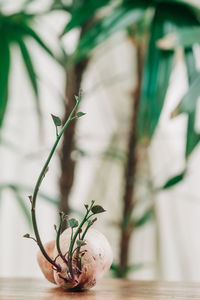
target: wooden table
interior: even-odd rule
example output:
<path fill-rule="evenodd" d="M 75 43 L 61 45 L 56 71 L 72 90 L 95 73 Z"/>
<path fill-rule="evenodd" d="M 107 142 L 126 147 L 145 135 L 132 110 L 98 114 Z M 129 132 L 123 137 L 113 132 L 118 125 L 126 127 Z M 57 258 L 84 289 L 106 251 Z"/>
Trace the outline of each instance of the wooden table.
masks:
<path fill-rule="evenodd" d="M 0 280 L 0 300 L 22 300 L 26 299 L 44 300 L 58 300 L 62 299 L 77 300 L 124 300 L 135 299 L 139 300 L 146 299 L 150 300 L 153 299 L 183 299 L 187 300 L 192 299 L 196 299 L 200 300 L 200 283 L 163 282 L 143 281 L 137 281 L 114 279 L 105 279 L 98 284 L 95 288 L 85 292 L 67 292 L 58 288 L 44 280 L 36 279 L 8 279 L 4 278 Z"/>

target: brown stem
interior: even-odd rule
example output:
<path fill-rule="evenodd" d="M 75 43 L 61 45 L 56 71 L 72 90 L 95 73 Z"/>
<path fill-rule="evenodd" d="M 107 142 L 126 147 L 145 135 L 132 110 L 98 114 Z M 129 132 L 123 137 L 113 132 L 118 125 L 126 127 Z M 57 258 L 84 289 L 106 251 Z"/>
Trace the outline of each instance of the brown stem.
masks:
<path fill-rule="evenodd" d="M 121 270 L 125 270 L 128 265 L 128 261 L 130 242 L 131 236 L 133 232 L 133 227 L 131 223 L 131 217 L 134 207 L 135 203 L 134 190 L 134 178 L 136 173 L 137 161 L 137 121 L 139 105 L 140 98 L 141 84 L 142 75 L 143 57 L 142 44 L 138 41 L 136 45 L 137 59 L 137 81 L 138 79 L 137 85 L 135 91 L 133 95 L 133 108 L 130 129 L 128 140 L 128 147 L 127 160 L 125 168 L 125 184 L 123 200 L 123 217 L 121 230 L 120 245 L 120 264 Z M 126 276 L 126 272 L 121 276 Z"/>
<path fill-rule="evenodd" d="M 64 212 L 65 214 L 69 214 L 69 195 L 73 184 L 75 167 L 75 161 L 71 158 L 71 154 L 74 149 L 75 143 L 74 139 L 76 127 L 76 121 L 71 123 L 68 129 L 64 134 L 63 144 L 62 145 L 60 155 L 61 174 L 59 183 L 60 191 L 60 210 Z M 74 96 L 79 94 L 80 89 L 83 75 L 88 63 L 88 58 L 86 58 L 73 65 L 66 73 L 66 88 L 65 93 L 66 97 L 65 108 L 65 112 L 63 121 L 64 123 L 69 113 L 74 105 L 75 100 Z M 86 27 L 83 27 L 81 30 L 80 37 L 85 33 Z"/>
<path fill-rule="evenodd" d="M 60 182 L 59 181 L 60 189 L 60 210 L 64 212 L 65 214 L 69 214 L 69 200 L 68 202 L 70 192 L 74 179 L 75 161 L 71 158 L 71 154 L 74 149 L 74 138 L 76 126 L 76 121 L 71 123 L 68 129 L 64 134 L 63 142 L 60 154 L 61 171 Z M 69 111 L 70 111 L 74 104 L 75 100 L 74 96 L 78 94 L 81 86 L 81 82 L 84 71 L 87 65 L 87 60 L 84 60 L 78 63 L 67 72 L 66 97 L 64 122 L 67 116 Z"/>

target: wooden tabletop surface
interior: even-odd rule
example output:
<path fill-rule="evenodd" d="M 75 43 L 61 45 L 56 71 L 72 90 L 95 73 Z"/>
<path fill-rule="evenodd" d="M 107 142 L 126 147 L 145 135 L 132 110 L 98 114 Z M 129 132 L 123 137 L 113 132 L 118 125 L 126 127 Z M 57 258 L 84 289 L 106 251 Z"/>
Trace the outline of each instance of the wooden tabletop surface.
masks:
<path fill-rule="evenodd" d="M 150 300 L 153 299 L 183 299 L 187 300 L 192 299 L 196 299 L 200 300 L 200 283 L 165 282 L 145 281 L 137 281 L 114 279 L 104 279 L 91 290 L 83 292 L 67 292 L 42 279 L 27 279 L 19 278 L 15 279 L 7 278 L 2 278 L 0 281 L 0 300 L 22 300 L 26 299 L 47 300 L 58 300 L 62 299 L 79 300 L 124 300 L 135 299 L 139 300 L 146 299 Z"/>

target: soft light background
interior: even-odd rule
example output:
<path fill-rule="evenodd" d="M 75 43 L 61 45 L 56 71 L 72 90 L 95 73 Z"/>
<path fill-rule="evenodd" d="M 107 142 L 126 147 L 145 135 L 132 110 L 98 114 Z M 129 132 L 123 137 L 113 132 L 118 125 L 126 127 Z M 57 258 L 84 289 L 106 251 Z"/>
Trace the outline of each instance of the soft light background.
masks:
<path fill-rule="evenodd" d="M 118 230 L 110 224 L 120 218 L 120 212 L 121 180 L 123 171 L 121 162 L 102 161 L 100 154 L 108 147 L 111 139 L 115 139 L 116 146 L 123 150 L 126 145 L 126 136 L 129 123 L 129 109 L 131 102 L 131 95 L 135 82 L 135 58 L 132 46 L 122 33 L 116 35 L 97 49 L 85 75 L 83 86 L 84 98 L 81 109 L 88 114 L 80 122 L 77 134 L 78 146 L 86 151 L 88 155 L 81 158 L 77 166 L 75 183 L 71 196 L 71 206 L 75 209 L 81 210 L 84 202 L 93 199 L 103 204 L 108 212 L 100 217 L 97 226 L 108 237 L 116 257 L 118 252 Z M 157 232 L 153 222 L 137 230 L 132 241 L 131 259 L 137 263 L 143 263 L 144 267 L 132 274 L 132 278 L 143 279 L 190 280 L 200 280 L 200 189 L 199 185 L 200 171 L 200 150 L 199 145 L 190 157 L 187 176 L 183 181 L 171 190 L 160 192 L 156 197 L 156 221 L 159 226 Z M 0 147 L 0 183 L 15 182 L 33 187 L 44 160 L 55 138 L 55 130 L 49 113 L 62 116 L 63 110 L 62 99 L 65 83 L 65 75 L 62 69 L 49 57 L 33 43 L 31 47 L 40 83 L 40 94 L 43 116 L 44 133 L 39 134 L 38 121 L 35 110 L 34 99 L 29 82 L 26 77 L 23 65 L 17 51 L 14 51 L 14 67 L 12 71 L 9 110 L 5 121 L 3 134 L 4 142 Z M 181 58 L 182 52 L 178 52 L 169 88 L 165 107 L 149 153 L 151 162 L 151 172 L 156 186 L 161 186 L 167 179 L 181 171 L 184 166 L 184 141 L 186 125 L 186 116 L 180 116 L 175 119 L 170 119 L 170 114 L 187 89 L 187 81 L 184 65 Z M 22 238 L 23 234 L 31 231 L 11 191 L 4 191 L 1 196 L 0 207 L 0 276 L 23 276 L 30 277 L 42 275 L 36 262 L 37 246 L 31 241 Z M 56 39 L 66 21 L 66 16 L 59 12 L 41 18 L 36 27 L 50 46 L 56 49 Z M 55 237 L 53 224 L 57 222 L 57 214 L 55 206 L 42 200 L 38 204 L 38 219 L 42 237 L 45 242 Z M 59 159 L 55 156 L 41 190 L 54 197 L 58 197 Z M 68 50 L 72 50 L 76 37 L 75 33 L 64 39 L 64 43 Z M 15 10 L 19 1 L 6 1 L 5 8 L 9 11 Z M 37 8 L 43 9 L 48 1 L 38 1 Z M 197 118 L 197 125 L 200 133 L 200 114 L 198 109 Z M 197 64 L 200 65 L 199 50 L 197 49 Z M 144 198 L 148 202 L 148 194 Z M 158 245 L 158 236 L 160 241 Z"/>

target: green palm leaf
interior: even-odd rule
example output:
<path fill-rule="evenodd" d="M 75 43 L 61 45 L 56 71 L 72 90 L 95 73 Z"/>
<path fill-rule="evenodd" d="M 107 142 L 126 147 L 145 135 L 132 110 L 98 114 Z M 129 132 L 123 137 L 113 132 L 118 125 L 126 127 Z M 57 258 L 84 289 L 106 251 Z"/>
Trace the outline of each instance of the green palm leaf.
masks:
<path fill-rule="evenodd" d="M 29 209 L 26 204 L 25 202 L 26 202 L 21 196 L 18 190 L 18 189 L 13 186 L 12 188 L 11 186 L 11 189 L 16 199 L 19 206 L 22 211 L 22 213 L 23 213 L 30 228 L 32 227 L 31 217 Z M 28 203 L 28 200 L 27 201 Z"/>
<path fill-rule="evenodd" d="M 186 113 L 188 116 L 188 120 L 186 138 L 186 145 L 185 154 L 186 158 L 191 154 L 200 140 L 200 134 L 196 132 L 195 127 L 195 119 L 197 102 L 200 95 L 200 73 L 197 72 L 194 54 L 192 49 L 191 47 L 186 49 L 185 50 L 185 60 L 187 69 L 188 77 L 189 88 L 187 92 L 179 104 L 174 111 L 173 110 L 172 116 L 176 116 L 181 113 Z"/>
<path fill-rule="evenodd" d="M 186 158 L 190 155 L 200 141 L 200 134 L 196 132 L 195 128 L 195 124 L 196 108 L 198 99 L 200 95 L 200 73 L 197 73 L 195 59 L 194 54 L 192 48 L 189 48 L 185 50 L 186 65 L 188 74 L 189 89 L 182 101 L 180 107 L 180 112 L 183 112 L 188 113 L 187 137 L 186 142 L 186 147 L 185 154 Z"/>
<path fill-rule="evenodd" d="M 141 19 L 144 13 L 146 6 L 146 1 L 142 0 L 138 3 L 139 2 L 134 3 L 130 2 L 126 3 L 115 8 L 111 13 L 111 14 L 105 17 L 99 22 L 86 32 L 84 36 L 81 39 L 79 43 L 76 51 L 73 58 L 74 61 L 78 61 L 85 57 L 89 55 L 94 48 L 103 42 L 115 33 L 127 28 L 128 26 L 137 22 Z"/>
<path fill-rule="evenodd" d="M 8 101 L 8 85 L 9 79 L 10 61 L 10 57 L 9 42 L 6 36 L 0 31 L 1 38 L 0 39 L 0 129 L 2 126 L 5 115 L 6 110 Z"/>
<path fill-rule="evenodd" d="M 55 55 L 54 54 L 41 38 L 31 27 L 25 24 L 20 24 L 22 25 L 18 26 L 18 30 L 22 32 L 20 33 L 24 35 L 27 37 L 31 38 L 36 41 L 37 44 L 42 48 L 51 56 L 55 59 Z"/>
<path fill-rule="evenodd" d="M 194 1 L 186 0 L 163 0 L 165 1 L 161 0 L 153 0 L 153 2 L 160 3 L 164 2 L 170 4 L 180 4 L 191 12 L 197 15 L 198 16 L 200 16 L 200 10 L 198 6 L 196 5 L 195 5 Z"/>
<path fill-rule="evenodd" d="M 144 226 L 147 222 L 151 221 L 155 217 L 153 208 L 148 208 L 141 217 L 135 220 L 133 220 L 133 223 L 136 229 L 137 228 Z"/>
<path fill-rule="evenodd" d="M 192 82 L 187 93 L 186 93 L 181 102 L 176 110 L 176 112 L 181 113 L 185 113 L 189 114 L 195 112 L 198 99 L 198 98 L 200 95 L 200 73 L 198 73 L 195 78 Z"/>
<path fill-rule="evenodd" d="M 151 35 L 149 43 L 147 60 L 146 61 L 143 73 L 141 93 L 141 97 L 139 110 L 138 121 L 138 139 L 147 138 L 148 140 L 152 137 L 158 122 L 165 98 L 169 83 L 170 76 L 172 67 L 173 53 L 172 51 L 162 51 L 156 47 L 157 40 L 165 34 L 167 29 L 166 24 L 166 19 L 163 13 L 163 8 L 157 10 L 152 23 L 151 30 Z"/>
<path fill-rule="evenodd" d="M 17 44 L 20 50 L 27 72 L 29 78 L 35 95 L 38 113 L 40 119 L 39 96 L 37 81 L 37 77 L 35 72 L 35 68 L 27 46 L 26 47 L 25 40 L 26 38 L 32 39 L 43 49 L 52 57 L 58 61 L 54 54 L 50 49 L 35 31 L 35 30 L 31 28 L 30 22 L 34 19 L 35 15 L 26 14 L 24 11 L 21 11 L 8 16 L 2 14 L 0 17 L 0 79 L 0 129 L 2 126 L 6 111 L 8 100 L 9 77 L 10 63 L 10 51 L 14 43 Z"/>
<path fill-rule="evenodd" d="M 194 54 L 192 46 L 184 49 L 185 58 L 186 68 L 187 66 L 187 70 L 188 82 L 190 86 L 196 78 L 197 76 L 198 78 L 198 72 L 196 68 L 196 63 Z"/>
<path fill-rule="evenodd" d="M 32 228 L 31 216 L 30 213 L 29 209 L 26 204 L 24 199 L 21 197 L 20 193 L 16 190 L 15 189 L 14 193 L 20 208 L 21 208 L 22 212 L 23 213 L 30 228 Z"/>
<path fill-rule="evenodd" d="M 158 41 L 158 46 L 162 49 L 166 49 L 171 50 L 177 47 L 177 46 L 181 46 L 185 48 L 188 47 L 190 47 L 197 43 L 200 43 L 200 26 L 193 26 L 190 28 L 180 28 L 174 33 L 169 34 L 167 35 L 163 38 Z"/>
<path fill-rule="evenodd" d="M 21 51 L 21 54 L 26 68 L 28 76 L 34 92 L 35 93 L 35 97 L 37 109 L 39 120 L 40 125 L 41 123 L 41 111 L 39 99 L 38 87 L 37 80 L 37 76 L 35 72 L 34 67 L 32 60 L 32 59 L 24 41 L 19 36 L 17 40 L 18 41 L 18 45 Z"/>
<path fill-rule="evenodd" d="M 73 11 L 72 16 L 70 20 L 66 26 L 63 31 L 63 34 L 67 33 L 67 32 L 76 27 L 82 25 L 92 17 L 93 17 L 96 11 L 104 6 L 109 5 L 107 4 L 111 1 L 109 0 L 88 0 L 81 3 L 81 4 L 77 9 Z"/>
<path fill-rule="evenodd" d="M 200 134 L 195 131 L 195 112 L 193 112 L 188 115 L 187 138 L 186 145 L 186 147 L 185 154 L 186 158 L 190 155 L 200 141 Z"/>
<path fill-rule="evenodd" d="M 151 34 L 149 45 L 147 61 L 144 69 L 142 83 L 141 98 L 138 121 L 138 138 L 140 139 L 144 138 L 150 140 L 152 137 L 157 126 L 164 102 L 169 83 L 172 66 L 173 52 L 172 50 L 162 51 L 157 48 L 157 41 L 167 34 L 177 32 L 181 28 L 185 28 L 197 25 L 198 21 L 194 12 L 184 5 L 175 3 L 169 3 L 167 4 L 163 2 L 157 5 L 155 15 L 152 23 Z M 180 14 L 176 14 L 178 10 Z"/>
<path fill-rule="evenodd" d="M 19 38 L 18 41 L 19 48 L 20 48 L 24 63 L 27 70 L 28 75 L 34 91 L 36 98 L 37 100 L 38 98 L 38 87 L 36 78 L 36 74 L 34 68 L 30 54 L 28 50 L 24 41 L 23 40 Z"/>

